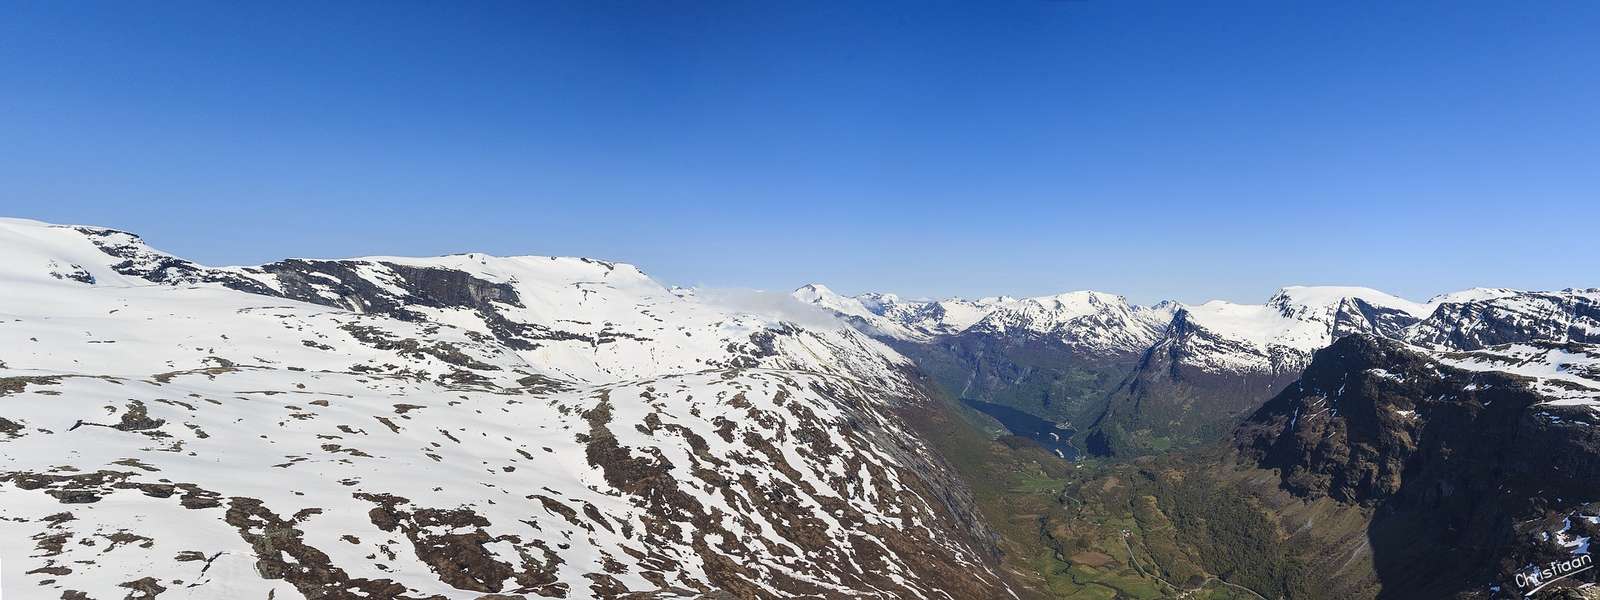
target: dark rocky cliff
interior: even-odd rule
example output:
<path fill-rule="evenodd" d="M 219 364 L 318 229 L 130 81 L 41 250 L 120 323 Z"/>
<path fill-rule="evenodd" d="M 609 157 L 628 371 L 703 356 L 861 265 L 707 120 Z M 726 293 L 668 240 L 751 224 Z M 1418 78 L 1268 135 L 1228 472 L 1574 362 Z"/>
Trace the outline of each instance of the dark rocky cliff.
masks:
<path fill-rule="evenodd" d="M 1235 444 L 1247 458 L 1279 472 L 1284 488 L 1304 498 L 1328 497 L 1371 509 L 1368 537 L 1385 598 L 1470 596 L 1511 580 L 1514 571 L 1562 552 L 1528 523 L 1559 516 L 1593 514 L 1585 504 L 1600 497 L 1600 420 L 1588 407 L 1551 405 L 1521 377 L 1501 373 L 1465 371 L 1448 367 L 1395 341 L 1353 334 L 1318 352 L 1302 378 L 1267 403 L 1235 431 Z"/>

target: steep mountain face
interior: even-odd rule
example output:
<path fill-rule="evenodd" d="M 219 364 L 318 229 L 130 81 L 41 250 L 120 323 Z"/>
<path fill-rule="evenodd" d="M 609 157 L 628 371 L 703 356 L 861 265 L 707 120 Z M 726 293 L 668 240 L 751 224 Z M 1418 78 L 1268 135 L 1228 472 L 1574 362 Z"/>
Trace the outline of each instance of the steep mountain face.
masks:
<path fill-rule="evenodd" d="M 464 255 L 416 259 L 288 260 L 257 267 L 209 268 L 153 250 L 132 234 L 105 229 L 0 219 L 0 539 L 22 542 L 0 566 L 0 579 L 11 593 L 70 598 L 155 597 L 477 598 L 482 597 L 762 597 L 993 598 L 1011 595 L 993 565 L 992 535 L 972 510 L 970 495 L 898 416 L 929 404 L 906 358 L 849 327 L 807 327 L 722 306 L 687 290 L 666 289 L 629 265 L 581 259 Z"/>
<path fill-rule="evenodd" d="M 1302 377 L 1264 405 L 1234 432 L 1237 446 L 1248 459 L 1279 472 L 1284 488 L 1306 499 L 1326 498 L 1367 508 L 1368 551 L 1384 597 L 1520 597 L 1532 590 L 1539 571 L 1551 562 L 1588 561 L 1588 539 L 1600 529 L 1600 371 L 1600 347 L 1572 342 L 1495 345 L 1469 352 L 1428 352 L 1418 347 L 1369 335 L 1352 335 L 1319 352 Z M 1595 581 L 1592 571 L 1551 584 L 1561 586 Z"/>
<path fill-rule="evenodd" d="M 1525 292 L 1493 289 L 1469 290 L 1418 303 L 1363 287 L 1285 287 L 1259 306 L 1216 301 L 1193 306 L 1167 302 L 1151 307 L 1132 306 L 1115 296 L 1088 291 L 1035 299 L 992 299 L 971 305 L 983 315 L 966 317 L 941 329 L 915 328 L 899 317 L 906 311 L 878 310 L 873 302 L 808 292 L 821 286 L 807 286 L 795 297 L 834 311 L 914 359 L 951 393 L 1011 406 L 1043 417 L 1076 424 L 1089 451 L 1108 454 L 1138 453 L 1192 445 L 1224 437 L 1231 427 L 1298 377 L 1316 351 L 1349 334 L 1374 335 L 1443 350 L 1469 350 L 1513 342 L 1592 342 L 1600 339 L 1600 291 Z"/>

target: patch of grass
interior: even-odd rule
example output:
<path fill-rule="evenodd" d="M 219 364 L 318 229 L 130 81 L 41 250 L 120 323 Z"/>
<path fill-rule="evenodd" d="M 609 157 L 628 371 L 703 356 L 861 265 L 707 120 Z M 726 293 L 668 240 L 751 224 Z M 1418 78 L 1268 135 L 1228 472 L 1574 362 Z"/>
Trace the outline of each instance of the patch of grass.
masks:
<path fill-rule="evenodd" d="M 1067 480 L 1063 478 L 1052 477 L 1045 474 L 1019 474 L 1017 481 L 1010 491 L 1015 494 L 1044 494 L 1053 497 L 1060 493 L 1064 488 Z"/>

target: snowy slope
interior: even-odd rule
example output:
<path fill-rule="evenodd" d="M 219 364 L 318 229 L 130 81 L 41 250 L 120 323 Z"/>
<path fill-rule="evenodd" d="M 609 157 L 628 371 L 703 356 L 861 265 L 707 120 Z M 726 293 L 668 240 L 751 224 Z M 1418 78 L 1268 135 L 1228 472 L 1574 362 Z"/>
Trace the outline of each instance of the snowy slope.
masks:
<path fill-rule="evenodd" d="M 1600 345 L 1571 343 L 1534 342 L 1502 345 L 1466 352 L 1439 352 L 1434 354 L 1443 364 L 1470 371 L 1494 371 L 1528 378 L 1533 388 L 1555 404 L 1588 406 L 1600 413 Z"/>
<path fill-rule="evenodd" d="M 289 260 L 257 267 L 212 269 L 149 248 L 130 233 L 0 219 L 0 538 L 6 545 L 0 579 L 9 597 L 172 597 L 477 598 L 489 593 L 555 597 L 692 597 L 718 590 L 744 597 L 990 598 L 1007 594 L 952 509 L 964 493 L 895 415 L 893 407 L 923 401 L 905 375 L 906 360 L 849 327 L 806 327 L 732 309 L 656 283 L 631 266 L 580 259 L 467 255 L 420 259 L 381 257 L 336 261 Z"/>

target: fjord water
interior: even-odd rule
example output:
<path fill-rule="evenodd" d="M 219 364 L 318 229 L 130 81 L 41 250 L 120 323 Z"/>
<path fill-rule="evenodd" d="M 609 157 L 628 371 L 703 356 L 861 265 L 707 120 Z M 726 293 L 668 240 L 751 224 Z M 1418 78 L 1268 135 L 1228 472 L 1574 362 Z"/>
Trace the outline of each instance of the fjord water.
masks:
<path fill-rule="evenodd" d="M 1074 432 L 1073 429 L 1008 406 L 973 399 L 963 398 L 962 403 L 969 407 L 995 418 L 1012 434 L 1032 439 L 1048 450 L 1069 461 L 1075 458 L 1078 451 L 1068 441 Z"/>

